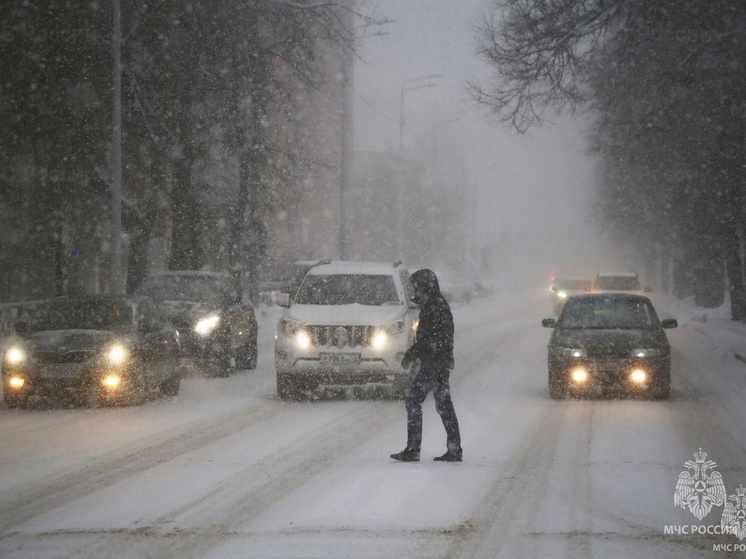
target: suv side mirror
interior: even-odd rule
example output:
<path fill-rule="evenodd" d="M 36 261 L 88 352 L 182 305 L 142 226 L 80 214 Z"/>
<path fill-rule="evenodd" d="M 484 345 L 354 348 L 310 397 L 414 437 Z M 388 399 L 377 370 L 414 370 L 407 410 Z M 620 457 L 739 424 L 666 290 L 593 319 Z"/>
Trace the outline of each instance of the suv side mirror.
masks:
<path fill-rule="evenodd" d="M 545 328 L 554 328 L 556 323 L 556 320 L 552 318 L 546 318 L 548 319 L 543 319 L 541 325 Z"/>
<path fill-rule="evenodd" d="M 285 308 L 290 308 L 290 295 L 287 293 L 278 293 L 275 297 L 275 303 L 279 306 Z"/>
<path fill-rule="evenodd" d="M 662 328 L 667 329 L 677 328 L 678 327 L 678 323 L 676 319 L 664 319 L 661 324 Z"/>

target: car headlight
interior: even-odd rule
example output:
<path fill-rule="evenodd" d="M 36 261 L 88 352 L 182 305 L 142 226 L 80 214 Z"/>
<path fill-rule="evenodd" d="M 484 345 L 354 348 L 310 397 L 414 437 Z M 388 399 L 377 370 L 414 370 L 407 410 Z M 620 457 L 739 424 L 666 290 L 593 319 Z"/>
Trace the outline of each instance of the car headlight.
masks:
<path fill-rule="evenodd" d="M 558 293 L 557 291 L 557 297 L 563 299 L 567 298 L 567 293 L 563 291 L 559 291 Z"/>
<path fill-rule="evenodd" d="M 5 362 L 11 365 L 15 365 L 19 364 L 23 362 L 27 359 L 27 353 L 21 346 L 13 345 L 6 351 L 5 356 Z"/>
<path fill-rule="evenodd" d="M 218 325 L 220 321 L 220 316 L 216 314 L 212 314 L 198 320 L 195 325 L 194 330 L 198 335 L 206 336 L 210 334 Z"/>
<path fill-rule="evenodd" d="M 25 382 L 25 379 L 21 377 L 15 376 L 14 376 L 9 379 L 9 386 L 15 389 L 19 389 L 22 388 Z"/>
<path fill-rule="evenodd" d="M 304 330 L 298 330 L 295 335 L 295 341 L 297 346 L 302 349 L 308 349 L 311 345 L 311 339 L 309 334 Z"/>
<path fill-rule="evenodd" d="M 384 331 L 377 331 L 374 335 L 371 341 L 371 345 L 373 349 L 379 350 L 384 348 L 388 340 L 389 335 Z"/>
<path fill-rule="evenodd" d="M 572 371 L 570 375 L 573 381 L 579 384 L 585 383 L 589 377 L 588 373 L 585 369 L 581 368 L 577 368 Z"/>
<path fill-rule="evenodd" d="M 643 358 L 652 357 L 662 357 L 666 355 L 665 349 L 655 348 L 637 348 L 630 351 L 631 357 Z"/>
<path fill-rule="evenodd" d="M 642 384 L 646 382 L 647 378 L 646 372 L 640 369 L 636 369 L 631 372 L 629 379 L 633 382 L 637 384 Z"/>
<path fill-rule="evenodd" d="M 108 388 L 113 389 L 117 388 L 121 382 L 121 378 L 119 375 L 111 374 L 106 376 L 102 380 L 102 384 Z"/>
<path fill-rule="evenodd" d="M 106 353 L 106 357 L 109 363 L 113 365 L 121 365 L 127 361 L 129 354 L 127 350 L 122 344 L 116 344 L 111 346 Z"/>

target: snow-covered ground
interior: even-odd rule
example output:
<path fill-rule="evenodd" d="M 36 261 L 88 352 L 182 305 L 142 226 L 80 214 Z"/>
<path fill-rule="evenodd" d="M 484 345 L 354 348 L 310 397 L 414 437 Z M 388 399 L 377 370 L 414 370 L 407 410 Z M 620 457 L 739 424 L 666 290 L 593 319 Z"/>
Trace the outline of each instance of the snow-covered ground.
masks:
<path fill-rule="evenodd" d="M 402 401 L 332 397 L 304 402 L 282 402 L 276 399 L 272 349 L 275 309 L 263 309 L 259 366 L 224 380 L 193 375 L 185 379 L 179 397 L 151 401 L 140 407 L 109 409 L 0 409 L 0 557 L 9 559 L 84 558 L 310 558 L 637 557 L 676 558 L 744 555 L 719 549 L 746 549 L 746 538 L 715 534 L 724 507 L 716 506 L 702 520 L 673 504 L 677 480 L 700 447 L 716 462 L 729 496 L 746 480 L 744 381 L 746 377 L 746 324 L 731 322 L 725 309 L 695 310 L 688 301 L 657 300 L 661 316 L 679 318 L 680 328 L 667 332 L 673 347 L 673 390 L 670 402 L 626 399 L 551 401 L 546 392 L 546 344 L 550 331 L 540 327 L 541 318 L 551 316 L 551 305 L 545 293 L 510 291 L 455 307 L 457 365 L 451 385 L 463 436 L 464 463 L 434 463 L 431 458 L 445 451 L 445 435 L 431 398 L 425 403 L 425 431 L 421 463 L 396 463 L 387 457 L 405 444 L 405 413 Z M 690 535 L 692 524 L 705 533 Z"/>

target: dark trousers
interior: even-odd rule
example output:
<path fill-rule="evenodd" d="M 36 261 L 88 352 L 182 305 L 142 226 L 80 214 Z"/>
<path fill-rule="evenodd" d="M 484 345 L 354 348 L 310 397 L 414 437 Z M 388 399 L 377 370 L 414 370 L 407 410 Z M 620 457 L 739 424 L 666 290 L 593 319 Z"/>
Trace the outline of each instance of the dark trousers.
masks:
<path fill-rule="evenodd" d="M 431 390 L 435 400 L 436 410 L 441 418 L 447 434 L 447 449 L 453 451 L 461 451 L 461 444 L 459 426 L 450 393 L 449 378 L 449 371 L 445 369 L 441 371 L 433 371 L 421 366 L 405 399 L 405 404 L 408 416 L 408 439 L 407 448 L 419 452 L 421 448 L 423 423 L 422 422 L 422 405 Z"/>

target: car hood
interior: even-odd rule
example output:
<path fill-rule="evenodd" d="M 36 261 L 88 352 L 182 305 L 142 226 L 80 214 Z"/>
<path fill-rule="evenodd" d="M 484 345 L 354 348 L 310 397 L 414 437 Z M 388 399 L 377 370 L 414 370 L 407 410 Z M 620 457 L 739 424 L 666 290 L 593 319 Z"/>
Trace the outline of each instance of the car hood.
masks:
<path fill-rule="evenodd" d="M 371 306 L 357 304 L 343 305 L 310 305 L 296 304 L 286 311 L 284 317 L 306 324 L 321 325 L 372 325 L 392 323 L 404 317 L 406 307 L 402 305 L 393 305 Z"/>
<path fill-rule="evenodd" d="M 198 318 L 218 309 L 217 305 L 211 305 L 200 302 L 177 300 L 167 300 L 159 302 L 159 308 L 164 315 L 173 325 L 177 326 L 190 325 Z"/>
<path fill-rule="evenodd" d="M 550 341 L 550 347 L 575 347 L 584 348 L 595 353 L 625 353 L 636 348 L 668 348 L 669 346 L 665 333 L 661 330 L 633 330 L 611 329 L 565 329 L 559 328 L 554 331 Z"/>
<path fill-rule="evenodd" d="M 115 333 L 110 331 L 90 330 L 58 330 L 54 331 L 43 331 L 34 333 L 28 341 L 32 351 L 55 352 L 84 351 L 99 351 L 114 339 L 119 337 Z"/>

